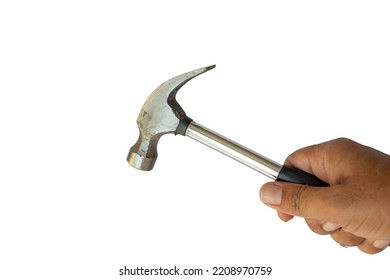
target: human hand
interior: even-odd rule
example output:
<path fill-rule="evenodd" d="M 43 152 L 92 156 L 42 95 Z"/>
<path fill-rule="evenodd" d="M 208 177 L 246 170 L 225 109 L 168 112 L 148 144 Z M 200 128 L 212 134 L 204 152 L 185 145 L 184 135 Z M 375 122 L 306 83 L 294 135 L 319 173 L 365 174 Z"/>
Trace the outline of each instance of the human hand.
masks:
<path fill-rule="evenodd" d="M 286 159 L 285 164 L 315 175 L 322 180 L 329 183 L 331 187 L 313 187 L 277 181 L 264 184 L 260 191 L 260 198 L 268 206 L 278 211 L 278 215 L 283 221 L 287 221 L 296 216 L 304 217 L 311 230 L 319 234 L 330 234 L 333 239 L 343 246 L 356 246 L 364 252 L 372 254 L 377 253 L 387 248 L 390 242 L 390 156 L 381 152 L 348 139 L 342 138 L 301 149 L 293 153 Z"/>

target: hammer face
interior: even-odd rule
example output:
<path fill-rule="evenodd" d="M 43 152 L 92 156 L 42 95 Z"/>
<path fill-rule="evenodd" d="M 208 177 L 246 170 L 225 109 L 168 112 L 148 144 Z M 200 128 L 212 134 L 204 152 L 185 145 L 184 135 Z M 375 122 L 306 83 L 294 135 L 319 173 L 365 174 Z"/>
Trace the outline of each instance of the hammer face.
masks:
<path fill-rule="evenodd" d="M 170 133 L 180 134 L 184 134 L 183 127 L 189 124 L 190 120 L 176 100 L 176 95 L 179 89 L 191 79 L 205 72 L 214 68 L 214 65 L 185 73 L 175 77 L 163 83 L 152 92 L 145 102 L 141 110 L 137 119 L 137 123 L 139 130 L 139 137 L 135 145 L 131 146 L 127 159 L 129 164 L 134 167 L 141 170 L 149 170 L 153 169 L 157 156 L 157 145 L 159 140 L 162 135 Z"/>
<path fill-rule="evenodd" d="M 161 135 L 155 135 L 154 137 L 150 138 L 144 135 L 143 136 L 140 130 L 140 135 L 138 140 L 135 145 L 131 147 L 127 159 L 129 164 L 134 167 L 141 170 L 148 171 L 152 170 L 157 159 L 157 143 Z"/>
<path fill-rule="evenodd" d="M 149 158 L 142 156 L 141 157 L 138 153 L 130 151 L 127 158 L 129 164 L 134 167 L 140 170 L 147 171 L 149 171 L 153 169 L 156 159 L 157 158 Z"/>

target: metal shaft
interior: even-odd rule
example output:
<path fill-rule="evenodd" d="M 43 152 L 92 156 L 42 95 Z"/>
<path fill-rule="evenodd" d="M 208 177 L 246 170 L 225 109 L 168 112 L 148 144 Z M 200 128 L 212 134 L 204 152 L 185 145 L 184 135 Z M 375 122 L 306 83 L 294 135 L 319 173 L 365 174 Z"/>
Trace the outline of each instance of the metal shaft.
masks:
<path fill-rule="evenodd" d="M 191 122 L 187 128 L 186 135 L 187 136 L 241 163 L 249 167 L 274 180 L 276 179 L 282 167 L 281 165 L 264 156 L 261 155 L 229 139 L 213 131 L 194 122 Z"/>

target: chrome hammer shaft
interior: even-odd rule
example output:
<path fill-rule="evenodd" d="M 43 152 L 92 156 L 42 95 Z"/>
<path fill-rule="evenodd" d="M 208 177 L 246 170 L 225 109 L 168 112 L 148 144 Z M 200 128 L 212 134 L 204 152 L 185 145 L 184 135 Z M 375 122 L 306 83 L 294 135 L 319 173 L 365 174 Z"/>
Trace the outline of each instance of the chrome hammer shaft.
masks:
<path fill-rule="evenodd" d="M 274 161 L 243 146 L 193 121 L 189 125 L 186 131 L 185 135 L 217 151 L 257 171 L 271 179 L 276 180 L 282 166 Z"/>

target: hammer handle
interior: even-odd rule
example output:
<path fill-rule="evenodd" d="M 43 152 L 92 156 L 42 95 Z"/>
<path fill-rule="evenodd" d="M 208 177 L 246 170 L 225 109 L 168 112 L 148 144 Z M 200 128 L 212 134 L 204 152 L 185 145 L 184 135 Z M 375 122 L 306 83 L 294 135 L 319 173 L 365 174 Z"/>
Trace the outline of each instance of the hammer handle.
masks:
<path fill-rule="evenodd" d="M 304 171 L 281 165 L 272 160 L 245 147 L 193 121 L 188 126 L 185 135 L 231 158 L 257 171 L 271 179 L 275 180 L 307 185 L 314 186 L 324 187 L 329 185 L 316 177 L 315 176 Z"/>

